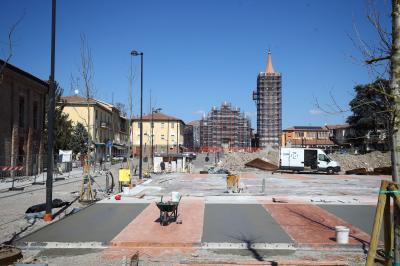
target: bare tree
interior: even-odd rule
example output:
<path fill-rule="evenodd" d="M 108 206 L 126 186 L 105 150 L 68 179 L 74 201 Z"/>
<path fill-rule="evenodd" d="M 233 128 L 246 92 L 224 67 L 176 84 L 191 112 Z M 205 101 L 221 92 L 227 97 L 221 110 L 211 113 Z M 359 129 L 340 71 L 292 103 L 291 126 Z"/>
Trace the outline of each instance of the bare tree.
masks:
<path fill-rule="evenodd" d="M 16 29 L 23 19 L 25 15 L 25 10 L 22 15 L 19 18 L 10 28 L 8 32 L 7 45 L 6 52 L 4 52 L 5 56 L 3 61 L 4 61 L 0 66 L 0 77 L 2 77 L 2 73 L 3 73 L 5 68 L 7 64 L 11 59 L 13 55 L 14 40 L 13 39 Z M 0 83 L 1 81 L 3 79 L 0 79 Z"/>
<path fill-rule="evenodd" d="M 89 134 L 88 145 L 88 151 L 91 145 L 91 142 L 95 136 L 91 136 L 96 132 L 90 130 L 92 126 L 94 130 L 94 119 L 90 115 L 90 103 L 94 100 L 95 90 L 93 83 L 94 72 L 92 55 L 91 50 L 88 44 L 87 38 L 85 34 L 81 34 L 80 39 L 80 56 L 79 77 L 74 77 L 71 73 L 71 77 L 70 86 L 71 90 L 74 94 L 81 93 L 86 100 L 87 104 L 87 116 L 85 117 L 81 116 L 77 110 L 77 112 L 86 127 Z M 93 121 L 92 123 L 91 118 Z"/>
<path fill-rule="evenodd" d="M 400 81 L 400 0 L 392 0 L 391 13 L 392 28 L 391 32 L 382 26 L 379 13 L 373 5 L 373 1 L 369 1 L 369 13 L 366 15 L 369 21 L 375 29 L 379 37 L 379 41 L 377 45 L 372 47 L 359 37 L 359 47 L 364 57 L 365 62 L 375 74 L 379 72 L 379 63 L 383 65 L 383 71 L 389 70 L 390 82 L 390 92 L 382 91 L 392 104 L 390 110 L 390 135 L 392 171 L 392 180 L 399 183 L 400 169 Z M 394 204 L 394 265 L 400 264 L 400 211 L 397 205 Z M 382 65 L 380 66 L 382 71 Z"/>
<path fill-rule="evenodd" d="M 124 103 L 119 102 L 118 101 L 115 105 L 116 108 L 120 111 L 122 116 L 126 117 L 127 115 L 127 109 Z"/>

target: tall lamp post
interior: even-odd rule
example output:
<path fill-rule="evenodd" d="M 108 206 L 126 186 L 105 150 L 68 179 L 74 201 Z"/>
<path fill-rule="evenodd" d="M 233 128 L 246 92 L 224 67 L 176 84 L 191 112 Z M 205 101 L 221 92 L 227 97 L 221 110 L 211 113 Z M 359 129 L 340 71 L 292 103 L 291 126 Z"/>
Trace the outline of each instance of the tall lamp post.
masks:
<path fill-rule="evenodd" d="M 53 177 L 54 155 L 53 157 L 54 149 L 53 145 L 54 141 L 54 123 L 55 101 L 55 79 L 54 75 L 55 71 L 55 40 L 56 12 L 56 0 L 52 0 L 52 16 L 51 39 L 51 67 L 49 85 L 49 99 L 48 122 L 48 147 L 47 168 L 46 191 L 46 203 L 45 214 L 43 218 L 44 221 L 50 221 L 53 219 L 52 212 L 52 197 L 53 181 Z"/>
<path fill-rule="evenodd" d="M 139 123 L 140 129 L 140 144 L 139 163 L 139 179 L 143 178 L 142 177 L 142 163 L 143 153 L 143 126 L 142 122 L 143 114 L 143 52 L 140 52 L 133 50 L 131 52 L 132 57 L 133 56 L 141 56 L 141 79 L 140 98 L 140 119 Z"/>

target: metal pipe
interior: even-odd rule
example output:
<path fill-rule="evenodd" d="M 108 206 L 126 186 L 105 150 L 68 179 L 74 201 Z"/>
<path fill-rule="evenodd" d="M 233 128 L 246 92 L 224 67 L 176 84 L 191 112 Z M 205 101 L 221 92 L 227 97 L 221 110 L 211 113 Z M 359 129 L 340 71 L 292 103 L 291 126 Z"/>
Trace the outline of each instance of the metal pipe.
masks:
<path fill-rule="evenodd" d="M 141 59 L 141 80 L 140 99 L 140 142 L 140 146 L 139 165 L 139 179 L 142 179 L 142 170 L 143 146 L 143 119 L 142 121 L 143 115 L 143 52 L 140 53 Z"/>

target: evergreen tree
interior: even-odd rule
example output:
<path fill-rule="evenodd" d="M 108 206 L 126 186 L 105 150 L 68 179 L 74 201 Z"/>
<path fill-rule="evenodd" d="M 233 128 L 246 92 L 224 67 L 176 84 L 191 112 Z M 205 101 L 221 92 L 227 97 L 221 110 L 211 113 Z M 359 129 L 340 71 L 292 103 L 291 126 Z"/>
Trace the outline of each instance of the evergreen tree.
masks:
<path fill-rule="evenodd" d="M 390 95 L 389 81 L 383 79 L 379 79 L 372 83 L 364 85 L 357 85 L 354 89 L 356 94 L 349 104 L 353 113 L 347 119 L 347 121 L 354 130 L 353 136 L 350 136 L 350 141 L 357 145 L 362 144 L 367 133 L 374 135 L 379 135 L 378 130 L 386 130 L 387 133 L 390 133 L 392 129 L 393 103 L 393 99 Z M 386 138 L 385 142 L 389 142 L 388 138 Z"/>
<path fill-rule="evenodd" d="M 77 123 L 75 127 L 74 126 L 72 134 L 71 143 L 70 141 L 71 148 L 74 154 L 81 153 L 85 153 L 87 149 L 88 133 L 86 129 L 83 124 L 79 123 Z"/>

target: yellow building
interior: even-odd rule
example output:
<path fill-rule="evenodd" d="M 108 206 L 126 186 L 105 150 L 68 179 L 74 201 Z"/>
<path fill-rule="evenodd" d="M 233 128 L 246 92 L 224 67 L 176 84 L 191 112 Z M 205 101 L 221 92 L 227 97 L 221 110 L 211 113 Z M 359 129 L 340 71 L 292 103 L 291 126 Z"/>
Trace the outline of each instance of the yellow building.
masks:
<path fill-rule="evenodd" d="M 161 113 L 154 113 L 143 116 L 143 154 L 151 154 L 152 140 L 153 142 L 154 152 L 166 152 L 177 153 L 177 145 L 182 148 L 184 140 L 184 131 L 185 123 L 180 119 Z M 140 144 L 140 134 L 139 117 L 132 120 L 132 145 L 136 148 L 134 152 L 138 155 L 138 148 Z M 153 120 L 153 130 L 151 126 Z"/>
<path fill-rule="evenodd" d="M 125 118 L 120 116 L 120 111 L 115 106 L 95 99 L 88 99 L 75 95 L 73 96 L 65 96 L 61 98 L 61 103 L 57 103 L 63 106 L 63 112 L 67 114 L 75 126 L 78 122 L 84 125 L 88 132 L 91 140 L 96 149 L 96 155 L 98 159 L 103 157 L 107 154 L 116 155 L 127 152 L 129 141 L 129 133 L 128 120 Z M 112 141 L 112 147 L 106 147 L 107 143 L 110 144 Z"/>

